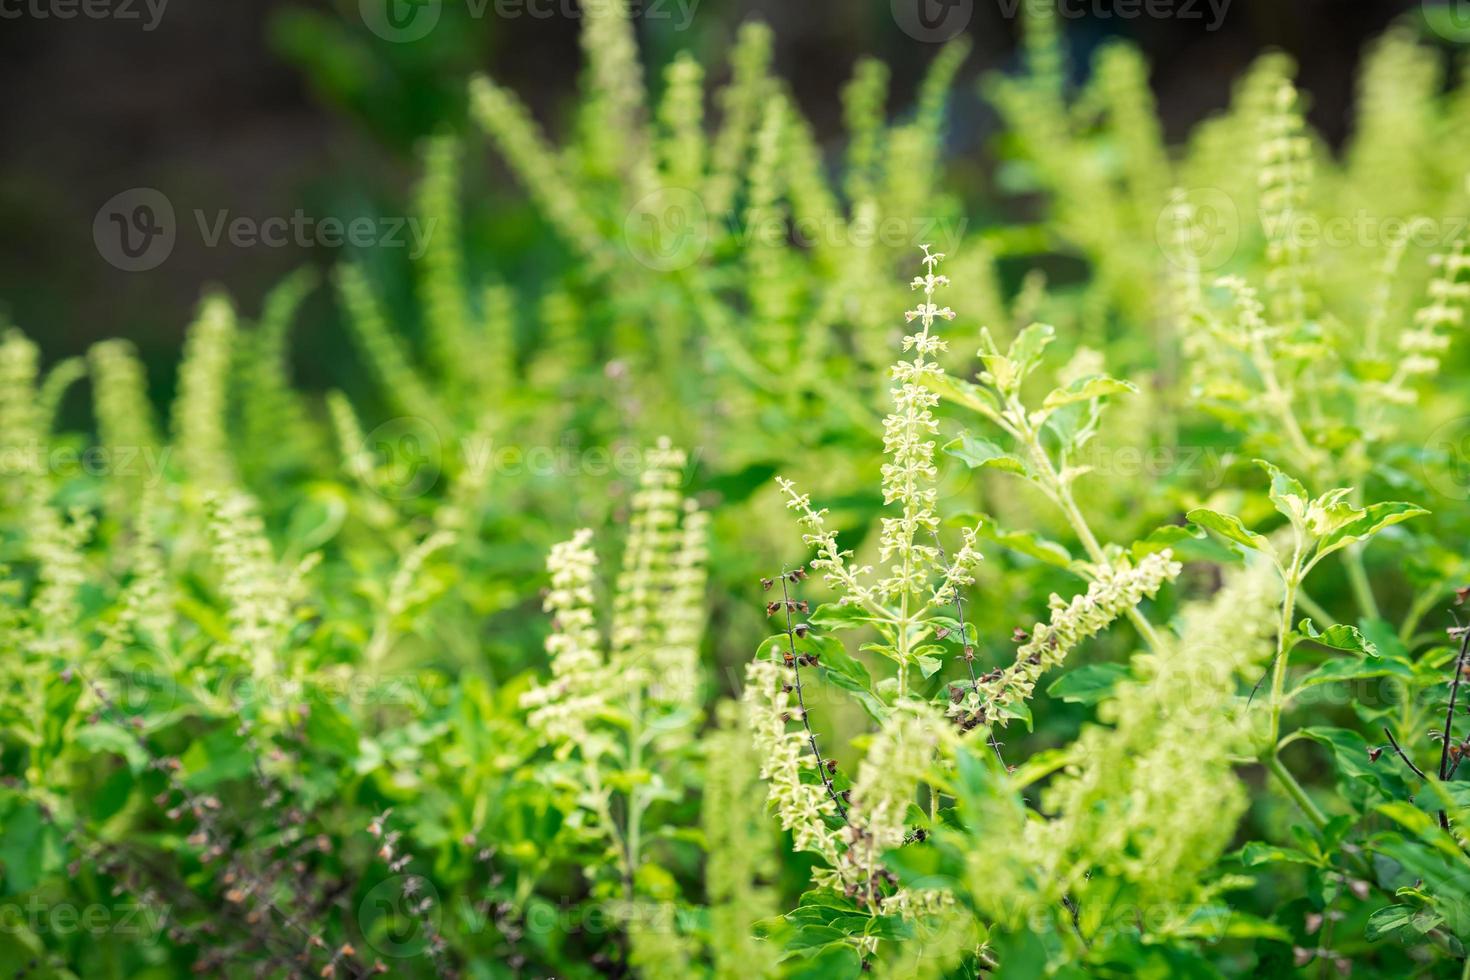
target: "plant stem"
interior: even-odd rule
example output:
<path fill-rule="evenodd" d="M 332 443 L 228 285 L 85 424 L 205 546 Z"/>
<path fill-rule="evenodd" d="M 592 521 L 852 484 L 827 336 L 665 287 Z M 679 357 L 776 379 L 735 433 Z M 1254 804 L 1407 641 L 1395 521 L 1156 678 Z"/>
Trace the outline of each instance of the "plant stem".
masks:
<path fill-rule="evenodd" d="M 1013 422 L 1032 459 L 1033 464 L 1045 480 L 1043 488 L 1058 506 L 1090 558 L 1097 565 L 1110 564 L 1101 546 L 1075 501 L 1068 484 L 1063 481 L 1051 459 L 1042 446 L 1037 434 L 1026 421 L 1024 408 L 1012 398 L 1011 410 Z M 1152 623 L 1134 606 L 1127 610 L 1128 617 L 1150 648 L 1156 653 L 1166 653 L 1166 647 Z"/>
<path fill-rule="evenodd" d="M 1099 543 L 1074 500 L 1069 487 L 1061 484 L 1058 479 L 1058 502 L 1090 558 L 1097 564 L 1108 564 L 1107 559 Z M 1164 653 L 1166 648 L 1155 627 L 1136 606 L 1130 606 L 1127 611 L 1128 617 L 1150 648 L 1156 653 Z"/>
<path fill-rule="evenodd" d="M 1278 632 L 1277 649 L 1272 668 L 1273 672 L 1269 709 L 1270 715 L 1268 744 L 1274 757 L 1279 738 L 1285 678 L 1290 649 L 1290 639 L 1297 592 L 1300 556 L 1299 551 L 1294 559 L 1292 569 L 1286 577 Z"/>
<path fill-rule="evenodd" d="M 633 775 L 634 781 L 629 791 L 628 806 L 628 821 L 626 837 L 628 871 L 629 879 L 627 884 L 628 898 L 632 898 L 634 881 L 638 867 L 641 841 L 641 817 L 645 805 L 640 790 L 641 778 L 636 775 L 642 766 L 641 760 L 643 741 L 641 720 L 642 710 L 642 687 L 635 687 L 633 694 L 633 703 L 629 736 L 629 747 L 628 772 Z"/>
<path fill-rule="evenodd" d="M 792 603 L 789 596 L 788 577 L 791 573 L 783 566 L 781 573 L 782 592 L 786 623 L 786 632 L 795 692 L 803 726 L 816 763 L 819 776 L 844 823 L 847 819 L 847 812 L 841 798 L 834 786 L 825 760 L 820 751 L 804 699 L 804 692 L 795 641 L 795 629 L 792 617 Z"/>
<path fill-rule="evenodd" d="M 1328 819 L 1310 798 L 1304 789 L 1281 761 L 1274 748 L 1262 755 L 1261 761 L 1277 780 L 1282 787 L 1319 831 L 1326 827 Z"/>
<path fill-rule="evenodd" d="M 1296 597 L 1296 602 L 1311 616 L 1325 627 L 1336 623 L 1337 619 L 1314 599 L 1303 590 L 1299 588 Z"/>
<path fill-rule="evenodd" d="M 1360 612 L 1365 619 L 1376 620 L 1382 617 L 1363 563 L 1361 545 L 1355 544 L 1343 549 L 1343 561 L 1349 584 Z"/>

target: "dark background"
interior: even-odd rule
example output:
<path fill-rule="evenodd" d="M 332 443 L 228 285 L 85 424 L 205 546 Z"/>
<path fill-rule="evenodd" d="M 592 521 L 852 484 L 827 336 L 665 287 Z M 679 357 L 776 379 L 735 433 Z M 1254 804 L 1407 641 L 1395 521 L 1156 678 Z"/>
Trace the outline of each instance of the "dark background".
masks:
<path fill-rule="evenodd" d="M 469 16 L 464 0 L 447 0 L 438 28 L 412 45 L 384 42 L 364 27 L 357 0 L 171 0 L 153 31 L 142 0 L 128 0 L 140 20 L 42 17 L 70 0 L 0 0 L 0 227 L 0 316 L 28 331 L 51 357 L 76 354 L 103 336 L 128 336 L 141 347 L 161 395 L 169 386 L 177 345 L 203 287 L 219 283 L 252 315 L 270 284 L 301 264 L 329 265 L 335 257 L 325 248 L 205 246 L 193 223 L 193 208 L 261 219 L 303 208 L 311 215 L 403 214 L 416 169 L 415 142 L 442 125 L 463 127 L 463 80 L 480 69 L 513 86 L 552 130 L 565 122 L 579 79 L 578 19 L 495 16 L 493 0 L 484 17 Z M 1418 3 L 1359 0 L 1231 0 L 1219 30 L 1207 31 L 1210 9 L 1200 0 L 1195 18 L 1121 17 L 1107 0 L 1068 0 L 1068 10 L 1092 12 L 1063 21 L 1076 65 L 1107 36 L 1129 36 L 1147 52 L 1168 134 L 1177 140 L 1193 121 L 1225 104 L 1232 80 L 1257 53 L 1276 46 L 1296 56 L 1313 122 L 1335 142 L 1343 138 L 1363 43 Z M 890 63 L 894 81 L 890 110 L 903 109 L 934 49 L 897 29 L 887 0 L 698 0 L 689 29 L 673 32 L 670 19 L 639 19 L 644 58 L 659 66 L 680 46 L 694 50 L 719 80 L 732 31 L 747 17 L 763 17 L 775 28 L 778 67 L 829 147 L 840 140 L 840 91 L 857 56 L 871 53 Z M 1016 26 L 995 0 L 977 0 L 968 30 L 976 45 L 958 88 L 951 138 L 956 186 L 985 190 L 988 180 L 986 149 L 995 121 L 976 93 L 976 75 L 1013 66 Z M 180 240 L 167 262 L 150 272 L 123 273 L 102 260 L 92 242 L 92 221 L 103 201 L 137 185 L 161 188 L 179 210 Z M 529 240 L 544 233 L 481 139 L 473 143 L 472 197 L 512 283 Z M 308 386 L 337 382 L 344 370 L 340 333 L 327 326 L 300 335 L 300 372 Z M 319 294 L 306 323 L 331 323 L 330 303 Z M 544 0 L 562 9 L 574 0 Z"/>

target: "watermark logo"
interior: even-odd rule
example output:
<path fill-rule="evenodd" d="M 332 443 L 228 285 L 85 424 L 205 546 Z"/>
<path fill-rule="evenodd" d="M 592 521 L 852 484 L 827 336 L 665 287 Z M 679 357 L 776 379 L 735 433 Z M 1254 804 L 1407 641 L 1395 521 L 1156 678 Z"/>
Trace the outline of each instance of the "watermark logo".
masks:
<path fill-rule="evenodd" d="M 1362 208 L 1351 213 L 1334 215 L 1325 219 L 1313 214 L 1293 212 L 1283 214 L 1261 211 L 1260 224 L 1270 240 L 1287 242 L 1304 249 L 1328 248 L 1343 249 L 1354 247 L 1375 248 L 1411 245 L 1420 248 L 1445 248 L 1462 238 L 1470 221 L 1464 215 L 1447 215 L 1433 219 L 1424 216 L 1404 217 L 1393 215 L 1375 215 Z"/>
<path fill-rule="evenodd" d="M 1156 242 L 1171 263 L 1182 268 L 1195 268 L 1205 273 L 1222 268 L 1233 256 L 1240 240 L 1240 215 L 1234 201 L 1224 190 L 1212 187 L 1203 187 L 1174 193 L 1159 215 L 1155 227 Z"/>
<path fill-rule="evenodd" d="M 177 236 L 177 223 L 173 205 L 166 195 L 154 188 L 138 187 L 123 191 L 106 201 L 95 215 L 93 227 L 93 239 L 99 253 L 109 264 L 123 271 L 132 272 L 148 271 L 161 265 L 173 251 Z"/>
<path fill-rule="evenodd" d="M 349 219 L 332 216 L 316 217 L 299 208 L 290 214 L 260 218 L 232 213 L 229 209 L 195 209 L 191 211 L 200 242 L 205 248 L 338 248 L 348 244 L 356 248 L 404 248 L 415 261 L 424 255 L 438 222 L 410 216 L 360 216 Z M 112 266 L 127 272 L 144 272 L 158 267 L 171 256 L 182 230 L 169 196 L 154 188 L 132 188 L 109 199 L 95 214 L 93 226 L 94 243 L 100 255 Z"/>
<path fill-rule="evenodd" d="M 424 954 L 439 931 L 441 905 L 438 893 L 431 881 L 421 875 L 401 874 L 386 879 L 366 893 L 358 911 L 358 923 L 369 946 L 384 957 L 401 958 L 415 957 Z"/>
<path fill-rule="evenodd" d="M 1003 18 L 1014 19 L 1021 3 L 1053 8 L 1058 17 L 1070 20 L 1085 19 L 1103 21 L 1114 19 L 1125 20 L 1147 19 L 1166 20 L 1208 20 L 1204 30 L 1217 31 L 1225 20 L 1231 0 L 997 0 Z"/>
<path fill-rule="evenodd" d="M 0 20 L 14 20 L 24 18 L 36 20 L 71 20 L 79 18 L 91 20 L 113 20 L 123 22 L 141 22 L 143 32 L 151 32 L 158 27 L 166 10 L 169 0 L 0 0 Z"/>
<path fill-rule="evenodd" d="M 406 416 L 388 420 L 374 429 L 366 436 L 355 465 L 362 468 L 358 475 L 388 500 L 400 501 L 418 498 L 431 491 L 439 481 L 442 472 L 443 448 L 437 429 L 424 418 Z"/>
<path fill-rule="evenodd" d="M 1461 44 L 1470 42 L 1470 0 L 1422 0 L 1422 12 L 1426 25 L 1433 32 L 1446 40 Z"/>
<path fill-rule="evenodd" d="M 890 0 L 890 8 L 894 21 L 904 33 L 918 41 L 926 43 L 943 43 L 955 37 L 967 27 L 973 15 L 973 0 Z"/>
<path fill-rule="evenodd" d="M 640 263 L 656 271 L 669 272 L 692 266 L 702 258 L 709 244 L 710 234 L 708 213 L 700 196 L 686 188 L 666 187 L 646 195 L 633 205 L 624 221 L 624 237 L 631 254 Z"/>
<path fill-rule="evenodd" d="M 501 20 L 531 19 L 536 20 L 562 19 L 576 20 L 586 15 L 586 8 L 620 4 L 626 7 L 631 18 L 672 21 L 674 31 L 683 32 L 692 22 L 699 0 L 462 0 L 465 16 L 477 21 L 491 16 Z M 359 0 L 359 13 L 363 22 L 373 34 L 384 40 L 395 43 L 411 43 L 422 39 L 439 26 L 443 11 L 443 0 Z"/>
<path fill-rule="evenodd" d="M 1470 500 L 1470 416 L 1461 416 L 1441 424 L 1433 430 L 1426 441 L 1422 465 L 1424 480 L 1429 487 L 1447 499 L 1458 501 Z"/>
<path fill-rule="evenodd" d="M 172 910 L 172 905 L 153 906 L 131 901 L 122 901 L 110 904 L 94 903 L 79 905 L 68 902 L 48 903 L 33 894 L 23 905 L 15 902 L 0 903 L 0 935 L 25 935 L 64 938 L 81 936 L 100 937 L 108 935 L 127 938 L 132 946 L 154 946 L 163 934 Z"/>
<path fill-rule="evenodd" d="M 442 0 L 359 0 L 359 12 L 364 23 L 370 31 L 384 40 L 397 43 L 407 43 L 419 40 L 428 35 L 438 24 L 442 13 Z"/>

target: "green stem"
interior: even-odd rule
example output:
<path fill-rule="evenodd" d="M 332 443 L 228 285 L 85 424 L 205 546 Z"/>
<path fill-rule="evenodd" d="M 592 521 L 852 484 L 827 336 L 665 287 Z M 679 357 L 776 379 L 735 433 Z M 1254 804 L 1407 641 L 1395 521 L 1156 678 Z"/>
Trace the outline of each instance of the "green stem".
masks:
<path fill-rule="evenodd" d="M 1440 590 L 1432 586 L 1416 596 L 1398 631 L 1399 638 L 1406 646 L 1410 645 L 1418 626 L 1440 596 Z"/>
<path fill-rule="evenodd" d="M 1095 564 L 1107 564 L 1106 556 L 1071 494 L 1070 489 L 1058 482 L 1058 501 L 1083 546 Z M 1136 606 L 1130 606 L 1126 614 L 1150 648 L 1156 653 L 1165 653 L 1165 646 L 1155 627 Z"/>
<path fill-rule="evenodd" d="M 642 688 L 634 688 L 629 747 L 628 771 L 635 781 L 629 791 L 628 806 L 628 823 L 626 835 L 628 879 L 625 888 L 631 901 L 633 890 L 633 882 L 638 868 L 641 837 L 641 818 L 644 805 L 640 792 L 641 778 L 638 774 L 641 769 L 642 741 L 643 736 L 641 728 Z"/>
<path fill-rule="evenodd" d="M 1302 607 L 1305 611 L 1324 627 L 1334 624 L 1338 621 L 1333 615 L 1303 590 L 1299 589 L 1296 596 L 1296 603 Z"/>
<path fill-rule="evenodd" d="M 1319 831 L 1327 825 L 1328 819 L 1310 798 L 1305 790 L 1280 760 L 1274 748 L 1262 755 L 1261 761 L 1277 780 L 1282 787 Z"/>
<path fill-rule="evenodd" d="M 1062 479 L 1051 459 L 1042 447 L 1035 431 L 1026 422 L 1024 409 L 1012 398 L 1012 418 L 1037 470 L 1046 479 L 1043 487 L 1060 509 L 1092 561 L 1099 566 L 1110 564 L 1100 544 L 1077 505 L 1068 485 Z M 1130 607 L 1127 612 L 1128 617 L 1150 648 L 1156 653 L 1162 654 L 1166 652 L 1165 644 L 1152 623 L 1135 607 Z"/>
<path fill-rule="evenodd" d="M 1380 611 L 1364 566 L 1360 545 L 1352 545 L 1342 550 L 1343 560 L 1349 584 L 1360 612 L 1367 619 L 1376 620 L 1381 618 Z"/>
<path fill-rule="evenodd" d="M 1274 756 L 1279 737 L 1280 721 L 1282 710 L 1285 679 L 1290 650 L 1290 637 L 1298 587 L 1300 553 L 1298 552 L 1290 572 L 1285 578 L 1285 586 L 1278 629 L 1277 651 L 1274 659 L 1270 706 L 1269 741 L 1270 751 Z"/>

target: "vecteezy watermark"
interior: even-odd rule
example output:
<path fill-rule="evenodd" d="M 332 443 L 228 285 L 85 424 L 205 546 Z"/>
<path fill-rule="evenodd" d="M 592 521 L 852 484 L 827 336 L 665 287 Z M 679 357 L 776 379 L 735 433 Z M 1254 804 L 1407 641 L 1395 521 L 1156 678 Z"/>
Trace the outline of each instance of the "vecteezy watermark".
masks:
<path fill-rule="evenodd" d="M 359 16 L 371 32 L 384 40 L 397 43 L 409 43 L 423 39 L 439 25 L 445 6 L 462 6 L 467 16 L 476 20 L 492 17 L 505 20 L 523 19 L 547 20 L 553 18 L 573 20 L 584 16 L 587 8 L 625 6 L 632 18 L 671 21 L 674 31 L 684 31 L 692 22 L 699 0 L 359 0 Z"/>
<path fill-rule="evenodd" d="M 1204 28 L 1209 31 L 1215 31 L 1222 25 L 1232 0 L 997 0 L 1002 16 L 1008 19 L 1015 18 L 1021 4 L 1047 6 L 1055 6 L 1057 15 L 1065 19 L 1125 20 L 1148 19 L 1203 20 L 1210 17 Z"/>
<path fill-rule="evenodd" d="M 112 197 L 99 208 L 93 222 L 93 238 L 100 255 L 113 266 L 127 272 L 148 271 L 162 264 L 172 252 L 176 241 L 177 223 L 172 202 L 161 192 L 152 188 L 131 188 Z"/>
<path fill-rule="evenodd" d="M 1155 227 L 1156 242 L 1170 263 L 1183 268 L 1191 268 L 1206 272 L 1220 269 L 1233 257 L 1240 239 L 1240 215 L 1233 198 L 1223 190 L 1213 187 L 1203 187 L 1176 191 L 1160 211 Z"/>
<path fill-rule="evenodd" d="M 1470 0 L 1422 0 L 1422 14 L 1425 22 L 1429 29 L 1444 39 L 1461 44 L 1470 42 Z"/>
<path fill-rule="evenodd" d="M 647 469 L 648 448 L 632 443 L 609 445 L 583 445 L 575 432 L 565 433 L 559 443 L 526 444 L 498 442 L 492 438 L 472 434 L 448 443 L 430 421 L 416 416 L 402 416 L 385 421 L 366 435 L 355 457 L 348 461 L 348 470 L 368 487 L 388 499 L 398 501 L 414 499 L 431 492 L 440 482 L 447 470 L 481 481 L 489 477 L 564 479 L 577 476 L 635 478 Z M 702 452 L 697 448 L 689 452 L 684 478 L 687 485 Z"/>
<path fill-rule="evenodd" d="M 91 20 L 110 20 L 141 23 L 143 32 L 151 32 L 157 28 L 166 10 L 169 0 L 0 0 L 0 20 L 13 20 L 25 18 L 36 20 L 73 20 L 79 18 Z"/>
<path fill-rule="evenodd" d="M 927 43 L 943 43 L 955 37 L 967 27 L 973 15 L 973 0 L 890 0 L 890 10 L 895 22 L 903 32 L 916 40 Z"/>
<path fill-rule="evenodd" d="M 624 238 L 633 257 L 642 264 L 657 271 L 666 272 L 687 268 L 698 262 L 704 255 L 710 240 L 710 220 L 702 198 L 694 192 L 684 188 L 666 187 L 644 196 L 631 208 L 624 222 Z"/>
<path fill-rule="evenodd" d="M 1470 225 L 1470 217 L 1452 215 L 1436 218 L 1417 216 L 1409 218 L 1391 215 L 1374 215 L 1362 208 L 1352 213 L 1325 218 L 1309 213 L 1290 212 L 1286 214 L 1261 212 L 1260 218 L 1263 229 L 1271 241 L 1282 240 L 1303 248 L 1322 247 L 1340 249 L 1356 246 L 1368 248 L 1407 244 L 1422 248 L 1444 248 L 1461 239 Z"/>
<path fill-rule="evenodd" d="M 437 225 L 437 219 L 422 220 L 413 216 L 361 216 L 349 219 L 332 216 L 316 217 L 298 208 L 289 215 L 258 217 L 233 214 L 229 209 L 195 209 L 191 211 L 201 244 L 210 249 L 226 246 L 234 248 L 336 248 L 348 245 L 358 248 L 407 248 L 413 260 L 423 256 Z M 172 201 L 158 189 L 140 187 L 124 191 L 107 200 L 93 217 L 93 241 L 103 260 L 123 271 L 138 272 L 154 269 L 168 259 L 177 244 L 180 228 Z"/>
<path fill-rule="evenodd" d="M 1091 473 L 1099 476 L 1125 478 L 1145 477 L 1157 481 L 1172 477 L 1189 477 L 1191 485 L 1211 489 L 1222 487 L 1228 463 L 1215 448 L 1196 446 L 1109 446 L 1090 443 L 1077 462 L 1087 467 Z"/>
<path fill-rule="evenodd" d="M 164 931 L 171 907 L 150 905 L 129 901 L 78 905 L 67 902 L 45 902 L 33 894 L 24 905 L 12 903 L 0 904 L 0 935 L 27 933 L 39 936 L 63 937 L 81 935 L 101 936 L 107 934 L 128 937 L 130 943 L 142 946 L 156 943 Z"/>
<path fill-rule="evenodd" d="M 744 249 L 753 246 L 780 247 L 788 245 L 811 250 L 827 248 L 867 248 L 903 249 L 931 243 L 941 250 L 951 252 L 959 246 L 969 222 L 964 215 L 891 216 L 880 219 L 862 217 L 789 215 L 770 208 L 761 213 L 730 215 L 723 226 L 710 216 L 703 197 L 689 188 L 667 187 L 647 194 L 632 206 L 624 220 L 624 240 L 627 250 L 637 262 L 660 273 L 682 270 L 699 262 L 707 252 L 716 230 Z"/>
<path fill-rule="evenodd" d="M 365 896 L 358 910 L 358 923 L 369 946 L 381 955 L 398 958 L 419 956 L 427 950 L 437 932 L 442 913 L 438 892 L 428 879 L 415 874 L 400 874 L 387 878 L 372 888 Z"/>
<path fill-rule="evenodd" d="M 0 450 L 0 476 L 10 477 L 31 474 L 43 473 L 66 479 L 88 476 L 114 476 L 129 479 L 141 479 L 146 486 L 156 486 L 167 466 L 172 449 L 166 447 L 94 446 L 83 449 L 67 446 L 35 444 L 8 446 Z"/>
<path fill-rule="evenodd" d="M 1470 500 L 1470 416 L 1460 416 L 1441 424 L 1432 431 L 1425 443 L 1421 463 L 1425 484 L 1447 499 L 1458 501 Z"/>
<path fill-rule="evenodd" d="M 387 499 L 400 501 L 418 498 L 430 492 L 439 482 L 443 467 L 443 446 L 437 429 L 427 419 L 405 416 L 388 420 L 368 433 L 357 456 L 349 462 L 349 468 L 365 484 Z"/>

